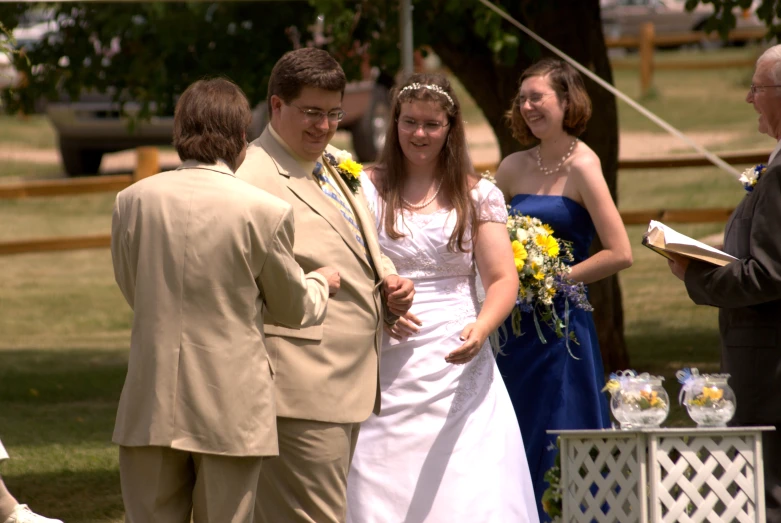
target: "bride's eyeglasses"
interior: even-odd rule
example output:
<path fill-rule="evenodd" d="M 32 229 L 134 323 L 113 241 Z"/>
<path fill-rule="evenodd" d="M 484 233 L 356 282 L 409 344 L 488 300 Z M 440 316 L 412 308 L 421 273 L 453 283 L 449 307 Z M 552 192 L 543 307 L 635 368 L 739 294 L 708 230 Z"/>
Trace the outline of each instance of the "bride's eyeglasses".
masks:
<path fill-rule="evenodd" d="M 410 118 L 401 118 L 397 120 L 399 130 L 409 133 L 413 133 L 417 131 L 418 128 L 423 128 L 424 133 L 429 134 L 433 134 L 448 126 L 448 122 L 443 123 L 437 121 L 419 122 Z"/>

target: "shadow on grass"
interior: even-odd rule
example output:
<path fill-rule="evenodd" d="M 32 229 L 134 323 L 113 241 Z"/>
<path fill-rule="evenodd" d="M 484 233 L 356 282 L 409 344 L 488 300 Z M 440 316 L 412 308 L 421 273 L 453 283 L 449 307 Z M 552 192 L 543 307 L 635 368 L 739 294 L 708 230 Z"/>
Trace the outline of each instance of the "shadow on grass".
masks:
<path fill-rule="evenodd" d="M 118 468 L 113 470 L 67 471 L 40 474 L 36 473 L 3 476 L 8 488 L 20 503 L 27 503 L 37 512 L 48 517 L 57 518 L 69 523 L 92 523 L 112 521 L 120 521 L 124 515 Z"/>
<path fill-rule="evenodd" d="M 71 523 L 113 523 L 121 521 L 123 514 L 116 447 L 111 440 L 117 404 L 125 376 L 127 358 L 125 350 L 87 350 L 40 349 L 36 350 L 0 350 L 3 365 L 0 370 L 0 436 L 11 457 L 0 470 L 12 494 L 22 503 L 28 503 L 36 512 Z"/>
<path fill-rule="evenodd" d="M 0 373 L 0 403 L 5 405 L 9 402 L 40 405 L 79 402 L 100 401 L 117 402 L 122 388 L 127 366 L 127 351 L 123 350 L 53 349 L 27 349 L 25 350 L 4 350 L 0 352 L 3 363 Z"/>
<path fill-rule="evenodd" d="M 669 376 L 674 376 L 675 372 L 684 367 L 697 367 L 702 373 L 718 371 L 719 367 L 721 346 L 718 331 L 714 329 L 670 329 L 658 322 L 637 322 L 626 332 L 626 340 L 632 367 L 639 372 L 647 372 Z M 605 369 L 611 371 L 616 369 Z"/>
<path fill-rule="evenodd" d="M 126 371 L 126 350 L 60 350 L 41 349 L 37 350 L 13 350 L 0 352 L 3 363 L 0 373 L 0 437 L 12 453 L 14 445 L 44 447 L 54 445 L 110 444 L 116 410 Z"/>

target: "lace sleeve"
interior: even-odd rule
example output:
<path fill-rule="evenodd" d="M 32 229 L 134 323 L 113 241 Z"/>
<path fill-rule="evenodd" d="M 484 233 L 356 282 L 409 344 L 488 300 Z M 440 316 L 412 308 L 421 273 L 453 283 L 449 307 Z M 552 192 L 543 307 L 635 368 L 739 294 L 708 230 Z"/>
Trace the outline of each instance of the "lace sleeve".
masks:
<path fill-rule="evenodd" d="M 506 223 L 508 218 L 507 207 L 504 200 L 504 197 L 500 189 L 488 180 L 481 179 L 478 183 L 474 190 L 477 192 L 478 212 L 478 220 L 482 222 L 489 222 Z"/>

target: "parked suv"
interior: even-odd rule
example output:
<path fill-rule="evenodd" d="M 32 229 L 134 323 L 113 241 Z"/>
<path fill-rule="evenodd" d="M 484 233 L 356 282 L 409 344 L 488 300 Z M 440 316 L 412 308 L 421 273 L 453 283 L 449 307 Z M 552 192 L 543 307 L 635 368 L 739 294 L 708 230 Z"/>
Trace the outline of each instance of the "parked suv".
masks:
<path fill-rule="evenodd" d="M 44 111 L 56 131 L 65 172 L 70 176 L 98 174 L 103 154 L 148 145 L 171 145 L 173 132 L 173 114 L 132 121 L 127 117 L 121 117 L 119 104 L 113 101 L 111 94 L 82 93 L 77 100 L 72 101 L 66 98 L 60 101 L 46 103 Z M 353 148 L 359 161 L 374 161 L 383 146 L 390 113 L 388 88 L 378 80 L 379 74 L 366 69 L 367 80 L 347 83 L 343 101 L 345 116 L 339 127 L 351 132 Z M 58 30 L 57 22 L 44 13 L 37 18 L 19 26 L 13 32 L 18 47 L 31 46 Z M 268 122 L 267 105 L 264 100 L 254 108 L 248 139 L 252 140 L 259 136 Z M 19 79 L 7 55 L 0 53 L 0 88 L 15 85 Z M 128 100 L 122 108 L 131 119 L 140 109 L 140 104 Z M 317 17 L 316 40 L 323 44 L 322 30 L 323 17 Z"/>
<path fill-rule="evenodd" d="M 638 36 L 641 25 L 647 22 L 653 22 L 656 34 L 678 34 L 694 31 L 703 30 L 706 21 L 713 11 L 712 6 L 700 4 L 692 11 L 685 10 L 685 3 L 681 0 L 600 0 L 604 36 L 608 38 L 615 38 L 627 36 Z M 751 10 L 735 10 L 737 29 L 752 28 L 764 28 L 763 24 Z"/>
<path fill-rule="evenodd" d="M 127 118 L 120 117 L 119 106 L 106 94 L 84 94 L 74 102 L 48 102 L 45 111 L 57 133 L 61 155 L 66 173 L 70 176 L 97 174 L 103 154 L 146 145 L 172 145 L 173 116 L 154 116 L 149 120 L 137 120 L 131 127 Z M 346 129 L 351 133 L 353 148 L 359 161 L 374 161 L 383 145 L 390 112 L 388 89 L 374 80 L 347 83 L 343 100 L 344 118 L 340 123 L 340 129 Z M 265 101 L 255 107 L 248 137 L 250 141 L 259 136 L 268 122 L 267 105 Z M 124 107 L 125 112 L 132 117 L 139 109 L 139 103 L 127 102 Z"/>

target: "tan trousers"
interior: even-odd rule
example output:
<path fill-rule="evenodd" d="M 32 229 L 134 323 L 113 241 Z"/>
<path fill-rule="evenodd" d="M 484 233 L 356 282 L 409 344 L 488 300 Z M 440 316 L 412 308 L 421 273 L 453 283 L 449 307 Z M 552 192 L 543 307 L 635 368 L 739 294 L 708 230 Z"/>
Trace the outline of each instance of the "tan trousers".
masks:
<path fill-rule="evenodd" d="M 162 447 L 120 447 L 119 457 L 122 495 L 125 508 L 125 523 L 190 523 L 191 519 L 195 523 L 253 523 L 253 510 L 262 461 L 262 457 L 235 457 L 193 453 Z"/>
<path fill-rule="evenodd" d="M 359 432 L 359 424 L 339 424 L 287 418 L 278 418 L 279 457 L 269 459 L 264 463 L 259 482 L 255 514 L 255 523 L 344 523 L 346 516 L 347 475 Z"/>

